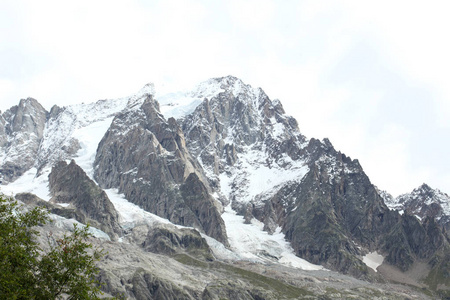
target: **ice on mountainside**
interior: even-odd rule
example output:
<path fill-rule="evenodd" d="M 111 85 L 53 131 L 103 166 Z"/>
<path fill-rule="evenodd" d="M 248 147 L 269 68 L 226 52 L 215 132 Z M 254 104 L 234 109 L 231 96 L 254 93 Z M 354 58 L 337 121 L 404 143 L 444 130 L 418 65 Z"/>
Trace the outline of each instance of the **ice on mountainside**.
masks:
<path fill-rule="evenodd" d="M 279 187 L 293 181 L 300 181 L 309 169 L 303 161 L 294 161 L 285 154 L 281 159 L 289 168 L 284 168 L 275 163 L 269 166 L 266 165 L 268 158 L 256 150 L 249 149 L 238 156 L 238 161 L 233 168 L 227 168 L 226 171 L 219 175 L 222 193 L 231 199 L 238 198 L 239 202 L 246 203 L 256 199 L 256 196 L 261 195 L 268 197 L 275 193 Z"/>
<path fill-rule="evenodd" d="M 377 272 L 377 268 L 383 263 L 384 259 L 384 257 L 376 252 L 372 252 L 365 255 L 362 259 L 365 264 L 376 272 Z"/>
<path fill-rule="evenodd" d="M 263 230 L 264 224 L 255 219 L 249 224 L 244 224 L 244 217 L 237 215 L 229 205 L 222 216 L 227 227 L 227 231 L 232 251 L 240 255 L 241 259 L 257 262 L 274 263 L 279 263 L 290 267 L 299 268 L 305 270 L 323 270 L 324 268 L 318 265 L 311 264 L 305 260 L 295 256 L 293 249 L 285 239 L 285 237 L 280 228 L 272 235 Z"/>
<path fill-rule="evenodd" d="M 55 106 L 50 113 L 50 117 L 44 129 L 44 135 L 40 145 L 36 163 L 35 165 L 38 169 L 47 164 L 51 164 L 57 161 L 72 158 L 85 170 L 88 175 L 92 178 L 92 166 L 93 160 L 89 155 L 95 155 L 96 150 L 99 142 L 109 127 L 115 115 L 127 107 L 132 107 L 139 104 L 147 94 L 155 95 L 155 89 L 153 84 L 149 83 L 136 93 L 130 97 L 126 97 L 115 99 L 100 100 L 93 103 L 72 105 L 60 108 Z"/>
<path fill-rule="evenodd" d="M 0 192 L 8 196 L 12 196 L 18 193 L 32 193 L 42 199 L 47 201 L 50 200 L 50 193 L 48 187 L 48 176 L 50 172 L 50 168 L 46 168 L 46 169 L 42 171 L 40 176 L 36 175 L 38 170 L 35 168 L 31 168 L 26 172 L 19 178 L 13 182 L 6 185 L 0 185 Z"/>

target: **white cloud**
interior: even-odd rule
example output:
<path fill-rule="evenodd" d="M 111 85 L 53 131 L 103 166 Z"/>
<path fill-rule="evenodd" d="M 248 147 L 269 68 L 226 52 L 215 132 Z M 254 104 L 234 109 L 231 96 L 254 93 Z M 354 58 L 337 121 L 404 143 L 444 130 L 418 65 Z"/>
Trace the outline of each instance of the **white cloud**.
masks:
<path fill-rule="evenodd" d="M 253 0 L 245 1 L 235 0 L 227 1 L 227 5 L 230 11 L 230 15 L 232 20 L 233 26 L 235 26 L 241 30 L 247 30 L 251 31 L 265 29 L 267 25 L 271 21 L 274 14 L 275 6 L 275 2 L 268 0 Z"/>

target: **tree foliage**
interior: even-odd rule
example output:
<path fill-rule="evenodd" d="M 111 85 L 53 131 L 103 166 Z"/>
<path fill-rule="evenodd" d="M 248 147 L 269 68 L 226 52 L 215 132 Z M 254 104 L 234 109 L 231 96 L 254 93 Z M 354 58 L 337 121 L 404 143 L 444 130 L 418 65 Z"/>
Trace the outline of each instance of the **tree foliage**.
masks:
<path fill-rule="evenodd" d="M 100 292 L 99 283 L 94 279 L 98 271 L 95 263 L 104 254 L 85 241 L 90 237 L 88 226 L 81 228 L 75 226 L 73 232 L 60 238 L 56 237 L 51 233 L 48 234 L 48 247 L 44 250 L 35 239 L 39 234 L 35 227 L 49 222 L 48 213 L 39 207 L 27 211 L 15 201 L 0 194 L 0 299 L 99 299 Z"/>

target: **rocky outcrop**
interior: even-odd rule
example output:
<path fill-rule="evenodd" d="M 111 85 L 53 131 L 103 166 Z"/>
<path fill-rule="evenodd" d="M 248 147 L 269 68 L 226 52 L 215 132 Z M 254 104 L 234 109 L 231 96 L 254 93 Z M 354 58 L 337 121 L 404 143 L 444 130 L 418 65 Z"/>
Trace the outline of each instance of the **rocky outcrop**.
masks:
<path fill-rule="evenodd" d="M 28 98 L 20 100 L 19 105 L 10 108 L 0 116 L 0 177 L 5 183 L 13 181 L 19 177 L 25 172 L 34 166 L 35 160 L 43 134 L 45 125 L 47 120 L 47 112 L 38 101 L 32 98 Z"/>
<path fill-rule="evenodd" d="M 189 150 L 202 164 L 213 187 L 219 187 L 217 176 L 225 171 L 226 167 L 232 167 L 238 159 L 238 155 L 245 152 L 247 148 L 259 149 L 263 155 L 268 155 L 268 164 L 275 163 L 285 154 L 294 159 L 298 158 L 299 153 L 295 145 L 302 143 L 305 139 L 299 132 L 297 123 L 294 118 L 286 115 L 280 101 L 271 101 L 261 88 L 256 89 L 245 84 L 239 79 L 232 76 L 210 79 L 195 92 L 199 96 L 207 93 L 200 88 L 205 84 L 210 90 L 212 85 L 217 92 L 204 98 L 203 103 L 196 108 L 194 112 L 180 120 L 186 137 Z"/>
<path fill-rule="evenodd" d="M 180 187 L 180 191 L 185 203 L 194 213 L 199 223 L 205 231 L 208 236 L 215 237 L 224 237 L 218 240 L 227 245 L 225 225 L 219 212 L 218 204 L 210 195 L 207 189 L 203 183 L 195 173 L 191 173 L 186 180 Z"/>
<path fill-rule="evenodd" d="M 446 229 L 446 231 L 450 231 L 450 196 L 437 189 L 432 188 L 426 184 L 422 184 L 421 186 L 415 189 L 410 193 L 401 195 L 391 202 L 394 209 L 401 210 L 409 214 L 414 215 L 421 219 L 428 217 L 432 218 Z"/>
<path fill-rule="evenodd" d="M 408 270 L 416 261 L 425 261 L 431 266 L 435 260 L 448 250 L 448 241 L 435 221 L 430 218 L 421 223 L 417 218 L 407 214 L 401 215 L 387 207 L 375 186 L 373 186 L 358 162 L 336 151 L 328 140 L 322 142 L 312 139 L 302 154 L 309 158 L 309 170 L 299 183 L 287 184 L 265 203 L 264 209 L 254 207 L 253 215 L 265 221 L 267 228 L 271 229 L 271 222 L 282 226 L 284 232 L 299 256 L 312 262 L 340 272 L 364 278 L 373 277 L 360 259 L 365 253 L 376 251 L 386 256 L 385 261 L 404 271 Z"/>
<path fill-rule="evenodd" d="M 165 299 L 169 300 L 182 299 L 195 299 L 186 291 L 174 284 L 169 281 L 158 278 L 158 277 L 142 268 L 138 268 L 133 275 L 131 279 L 131 283 L 132 287 L 130 293 L 137 299 Z"/>
<path fill-rule="evenodd" d="M 69 207 L 63 207 L 55 203 L 52 203 L 41 199 L 35 195 L 30 193 L 19 193 L 14 196 L 15 199 L 19 200 L 28 205 L 33 207 L 38 206 L 44 208 L 53 214 L 63 217 L 67 219 L 74 219 L 80 222 L 86 221 L 86 216 L 81 212 L 74 207 L 73 206 Z"/>
<path fill-rule="evenodd" d="M 194 227 L 227 244 L 227 239 L 223 222 L 220 216 L 219 207 L 209 195 L 209 186 L 200 166 L 187 150 L 183 133 L 174 118 L 167 120 L 160 114 L 158 104 L 153 98 L 152 94 L 148 93 L 141 98 L 129 102 L 126 110 L 117 115 L 99 145 L 95 161 L 95 178 L 103 188 L 109 188 L 116 187 L 130 201 L 151 212 L 168 219 L 174 223 Z M 193 188 L 202 192 L 193 198 L 185 188 Z"/>
<path fill-rule="evenodd" d="M 77 220 L 84 224 L 91 223 L 92 226 L 96 227 L 109 234 L 112 239 L 117 238 L 117 235 L 123 233 L 119 223 L 119 219 L 118 214 L 105 192 L 95 184 L 77 164 L 72 160 L 70 165 L 63 161 L 58 163 L 53 167 L 49 177 L 49 187 L 52 197 L 50 201 L 56 203 L 65 203 L 75 207 L 78 213 L 76 214 Z"/>
<path fill-rule="evenodd" d="M 416 260 L 425 261 L 432 265 L 434 260 L 438 259 L 446 252 L 450 251 L 448 241 L 437 223 L 436 223 L 433 218 L 427 217 L 422 224 L 416 217 L 404 213 L 398 223 L 394 225 L 390 231 L 385 235 L 385 239 L 380 243 L 382 248 L 387 255 L 385 260 L 403 271 L 408 270 Z"/>
<path fill-rule="evenodd" d="M 207 243 L 196 230 L 188 228 L 178 228 L 169 224 L 160 224 L 149 229 L 146 239 L 142 244 L 142 246 L 146 251 L 168 255 L 173 255 L 181 253 L 185 253 L 198 259 L 212 261 L 214 258 L 212 252 Z"/>

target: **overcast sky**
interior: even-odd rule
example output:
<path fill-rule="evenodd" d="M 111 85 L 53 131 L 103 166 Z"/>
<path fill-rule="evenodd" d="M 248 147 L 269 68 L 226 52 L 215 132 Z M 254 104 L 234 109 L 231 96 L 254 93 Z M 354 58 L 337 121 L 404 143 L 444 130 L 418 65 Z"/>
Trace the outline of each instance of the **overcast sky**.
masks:
<path fill-rule="evenodd" d="M 266 0 L 188 1 L 83 1 L 15 1 L 1 0 L 0 5 L 0 110 L 4 111 L 26 97 L 35 97 L 48 111 L 53 104 L 63 105 L 131 95 L 148 82 L 155 82 L 156 88 L 187 87 L 212 77 L 233 75 L 254 86 L 263 88 L 271 99 L 280 99 L 287 113 L 297 118 L 301 132 L 310 138 L 329 138 L 336 148 L 352 158 L 357 158 L 374 184 L 396 196 L 408 192 L 425 182 L 450 194 L 450 40 L 448 30 L 450 23 L 448 1 L 270 1 Z"/>

